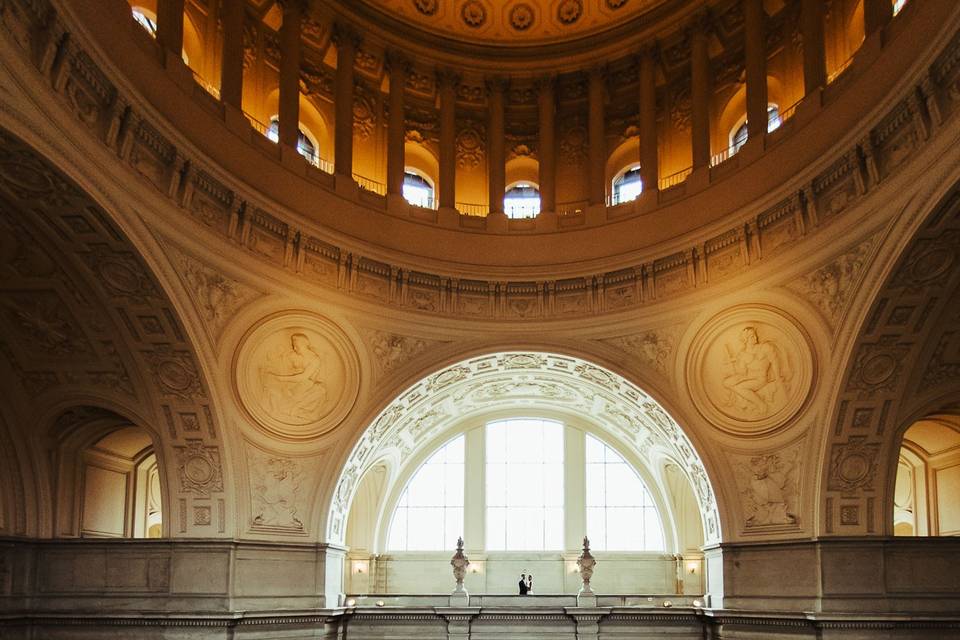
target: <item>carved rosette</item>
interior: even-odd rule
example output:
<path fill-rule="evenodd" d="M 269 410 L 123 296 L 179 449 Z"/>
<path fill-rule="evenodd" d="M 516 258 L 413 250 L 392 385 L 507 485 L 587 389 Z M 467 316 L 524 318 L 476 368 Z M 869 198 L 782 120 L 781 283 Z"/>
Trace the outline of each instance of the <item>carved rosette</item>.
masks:
<path fill-rule="evenodd" d="M 234 367 L 235 390 L 241 403 L 258 426 L 271 435 L 287 441 L 298 441 L 318 437 L 336 427 L 355 403 L 359 387 L 359 363 L 354 349 L 348 338 L 332 321 L 306 312 L 280 313 L 264 319 L 244 336 L 238 349 Z"/>
<path fill-rule="evenodd" d="M 727 310 L 707 322 L 694 339 L 688 354 L 686 373 L 686 384 L 696 407 L 709 422 L 722 431 L 741 436 L 757 436 L 771 433 L 784 427 L 797 415 L 810 393 L 815 367 L 808 337 L 796 321 L 775 308 L 759 305 L 743 305 Z"/>

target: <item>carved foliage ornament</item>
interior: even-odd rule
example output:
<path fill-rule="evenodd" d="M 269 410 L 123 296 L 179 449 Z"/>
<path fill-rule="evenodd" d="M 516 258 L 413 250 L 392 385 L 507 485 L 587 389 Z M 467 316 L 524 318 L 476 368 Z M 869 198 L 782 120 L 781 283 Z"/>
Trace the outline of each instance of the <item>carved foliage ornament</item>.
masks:
<path fill-rule="evenodd" d="M 814 365 L 808 340 L 795 321 L 770 307 L 744 305 L 724 312 L 709 321 L 694 339 L 687 363 L 687 384 L 695 404 L 705 418 L 722 430 L 739 435 L 759 435 L 769 433 L 786 425 L 799 411 L 810 391 Z"/>
<path fill-rule="evenodd" d="M 481 27 L 486 23 L 487 13 L 485 8 L 482 3 L 477 0 L 469 0 L 461 6 L 461 17 L 463 21 L 468 27 L 475 28 Z"/>
<path fill-rule="evenodd" d="M 789 528 L 800 524 L 799 508 L 801 465 L 800 444 L 777 451 L 747 455 L 733 454 L 729 456 L 736 480 L 743 511 L 743 529 L 748 530 L 766 530 L 772 528 Z"/>
<path fill-rule="evenodd" d="M 249 469 L 251 493 L 251 527 L 255 529 L 299 533 L 304 531 L 303 519 L 304 495 L 303 485 L 305 476 L 302 464 L 297 460 L 277 455 L 270 455 L 252 451 L 249 457 Z"/>

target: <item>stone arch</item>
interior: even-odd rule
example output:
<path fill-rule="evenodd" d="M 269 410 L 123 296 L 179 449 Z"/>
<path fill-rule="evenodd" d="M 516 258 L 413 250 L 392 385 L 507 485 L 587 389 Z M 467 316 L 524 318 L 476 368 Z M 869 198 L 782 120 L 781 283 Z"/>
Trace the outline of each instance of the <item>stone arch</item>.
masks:
<path fill-rule="evenodd" d="M 168 283 L 141 245 L 119 227 L 118 214 L 110 213 L 59 169 L 54 169 L 37 151 L 9 133 L 0 130 L 0 228 L 4 236 L 5 271 L 0 276 L 0 287 L 6 288 L 1 323 L 3 329 L 2 366 L 12 380 L 9 401 L 22 409 L 14 427 L 23 430 L 40 422 L 45 407 L 55 406 L 66 398 L 94 400 L 78 404 L 113 403 L 137 415 L 158 434 L 164 458 L 171 461 L 170 502 L 178 505 L 170 534 L 204 537 L 226 534 L 228 498 L 222 454 L 225 443 L 216 418 L 210 386 L 186 324 L 167 291 Z M 33 460 L 43 460 L 40 451 L 32 451 Z"/>
<path fill-rule="evenodd" d="M 822 461 L 819 506 L 821 514 L 819 535 L 885 535 L 893 532 L 892 509 L 897 460 L 904 431 L 918 418 L 945 410 L 960 397 L 960 249 L 960 190 L 956 185 L 933 207 L 905 221 L 911 228 L 901 235 L 890 233 L 892 260 L 882 285 L 869 302 L 846 361 L 829 420 Z"/>
<path fill-rule="evenodd" d="M 408 458 L 469 414 L 481 412 L 514 394 L 535 403 L 535 397 L 554 397 L 550 400 L 567 411 L 582 411 L 602 421 L 613 439 L 632 454 L 639 456 L 652 447 L 663 451 L 682 469 L 697 498 L 703 525 L 703 539 L 707 544 L 721 540 L 721 520 L 715 494 L 704 463 L 691 441 L 670 414 L 648 393 L 612 370 L 578 357 L 538 351 L 505 351 L 478 355 L 460 360 L 425 376 L 395 396 L 372 420 L 356 441 L 340 470 L 332 495 L 328 496 L 325 541 L 334 544 L 343 544 L 350 506 L 362 476 L 376 463 L 392 458 Z M 488 389 L 500 389 L 499 396 Z"/>
<path fill-rule="evenodd" d="M 81 503 L 91 491 L 84 491 L 88 469 L 84 458 L 89 449 L 100 446 L 109 437 L 125 436 L 116 449 L 130 449 L 120 453 L 132 462 L 129 469 L 113 469 L 132 489 L 140 493 L 143 480 L 132 476 L 139 471 L 135 468 L 141 461 L 136 458 L 142 454 L 155 457 L 159 473 L 160 503 L 169 510 L 170 470 L 157 430 L 135 417 L 117 412 L 103 406 L 87 405 L 74 405 L 56 412 L 44 434 L 49 445 L 48 452 L 51 460 L 53 537 L 76 537 L 84 535 L 83 516 L 85 507 Z M 132 525 L 135 515 L 130 512 L 131 505 L 126 504 L 121 520 L 121 530 L 114 532 L 118 537 L 148 537 L 142 532 L 137 532 Z M 126 486 L 123 493 L 123 502 L 134 502 L 134 495 L 128 495 Z M 162 524 L 169 532 L 169 517 Z"/>

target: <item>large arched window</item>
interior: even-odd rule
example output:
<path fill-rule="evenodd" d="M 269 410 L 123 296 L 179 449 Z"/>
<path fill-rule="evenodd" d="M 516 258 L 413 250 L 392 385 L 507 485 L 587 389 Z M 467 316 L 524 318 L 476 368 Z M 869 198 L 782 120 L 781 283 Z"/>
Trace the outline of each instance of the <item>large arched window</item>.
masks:
<path fill-rule="evenodd" d="M 623 551 L 630 550 L 663 551 L 665 547 L 662 523 L 656 506 L 646 486 L 637 473 L 616 451 L 591 435 L 586 434 L 586 494 L 587 534 L 594 549 L 602 551 Z"/>
<path fill-rule="evenodd" d="M 317 150 L 317 145 L 311 136 L 301 128 L 298 131 L 298 140 L 297 149 L 300 154 L 309 162 L 315 166 L 319 166 L 319 156 Z M 275 116 L 270 119 L 270 123 L 265 136 L 273 142 L 279 142 L 279 118 Z"/>
<path fill-rule="evenodd" d="M 463 535 L 464 511 L 464 439 L 462 435 L 447 443 L 431 456 L 417 471 L 407 485 L 397 505 L 391 522 L 387 547 L 392 551 L 440 550 L 449 548 L 452 541 Z"/>
<path fill-rule="evenodd" d="M 156 15 L 151 11 L 139 6 L 135 6 L 131 9 L 134 20 L 144 28 L 151 36 L 156 37 L 157 33 L 157 28 Z"/>
<path fill-rule="evenodd" d="M 746 142 L 748 138 L 748 124 L 745 116 L 741 123 L 733 129 L 730 135 L 730 141 L 731 153 L 736 153 Z M 778 105 L 774 104 L 769 104 L 767 110 L 767 133 L 772 132 L 781 126 L 782 122 L 780 117 Z"/>
<path fill-rule="evenodd" d="M 537 186 L 530 183 L 520 182 L 507 189 L 504 199 L 504 213 L 510 218 L 523 218 L 534 217 L 539 214 L 541 202 L 539 190 Z"/>
<path fill-rule="evenodd" d="M 643 188 L 639 165 L 634 165 L 622 171 L 614 180 L 612 187 L 612 204 L 614 205 L 634 200 L 641 194 Z"/>
<path fill-rule="evenodd" d="M 433 208 L 434 200 L 434 188 L 431 182 L 425 177 L 418 172 L 408 168 L 404 172 L 403 193 L 404 198 L 411 204 L 426 208 Z"/>
<path fill-rule="evenodd" d="M 564 545 L 564 428 L 561 422 L 539 419 L 510 419 L 488 423 L 486 427 L 486 542 L 487 550 L 562 550 Z"/>

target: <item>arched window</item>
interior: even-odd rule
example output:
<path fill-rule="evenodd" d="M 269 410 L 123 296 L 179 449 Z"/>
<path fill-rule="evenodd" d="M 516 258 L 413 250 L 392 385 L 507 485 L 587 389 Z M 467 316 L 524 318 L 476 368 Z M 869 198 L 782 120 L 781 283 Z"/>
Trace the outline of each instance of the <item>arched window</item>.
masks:
<path fill-rule="evenodd" d="M 641 194 L 643 186 L 641 178 L 639 165 L 634 165 L 621 172 L 613 181 L 613 190 L 612 204 L 618 204 L 636 199 Z"/>
<path fill-rule="evenodd" d="M 404 174 L 403 191 L 404 198 L 412 205 L 428 208 L 433 208 L 434 200 L 434 188 L 430 181 L 425 177 L 411 169 L 406 169 Z"/>
<path fill-rule="evenodd" d="M 519 182 L 507 189 L 504 198 L 504 212 L 510 218 L 523 218 L 534 217 L 540 213 L 540 194 L 537 186 L 526 182 Z"/>
<path fill-rule="evenodd" d="M 450 542 L 463 535 L 464 509 L 464 439 L 462 435 L 447 443 L 431 456 L 415 473 L 405 489 L 394 512 L 390 527 L 387 548 L 393 551 L 442 550 L 450 547 Z"/>
<path fill-rule="evenodd" d="M 132 9 L 132 15 L 135 21 L 143 27 L 151 36 L 156 37 L 157 31 L 156 15 L 151 11 L 139 6 L 134 6 Z"/>
<path fill-rule="evenodd" d="M 300 154 L 309 162 L 315 166 L 319 166 L 319 157 L 316 144 L 311 137 L 302 128 L 298 130 L 298 140 L 297 149 Z M 270 118 L 270 123 L 265 136 L 273 142 L 279 142 L 279 120 L 277 116 Z"/>
<path fill-rule="evenodd" d="M 560 550 L 564 548 L 564 443 L 563 424 L 557 421 L 540 419 L 511 419 L 487 423 L 486 430 L 486 545 L 488 550 Z"/>
<path fill-rule="evenodd" d="M 732 131 L 730 135 L 730 146 L 732 149 L 732 153 L 736 153 L 746 142 L 748 138 L 748 124 L 745 117 L 741 124 Z M 778 105 L 774 104 L 769 104 L 767 110 L 767 133 L 772 132 L 781 126 L 782 122 L 780 117 Z"/>
<path fill-rule="evenodd" d="M 623 551 L 630 550 L 661 551 L 665 549 L 662 523 L 656 506 L 646 486 L 635 470 L 613 449 L 591 435 L 586 434 L 586 497 L 587 533 L 594 549 L 604 551 Z"/>
<path fill-rule="evenodd" d="M 893 0 L 893 15 L 896 16 L 903 9 L 907 2 L 907 0 Z"/>

